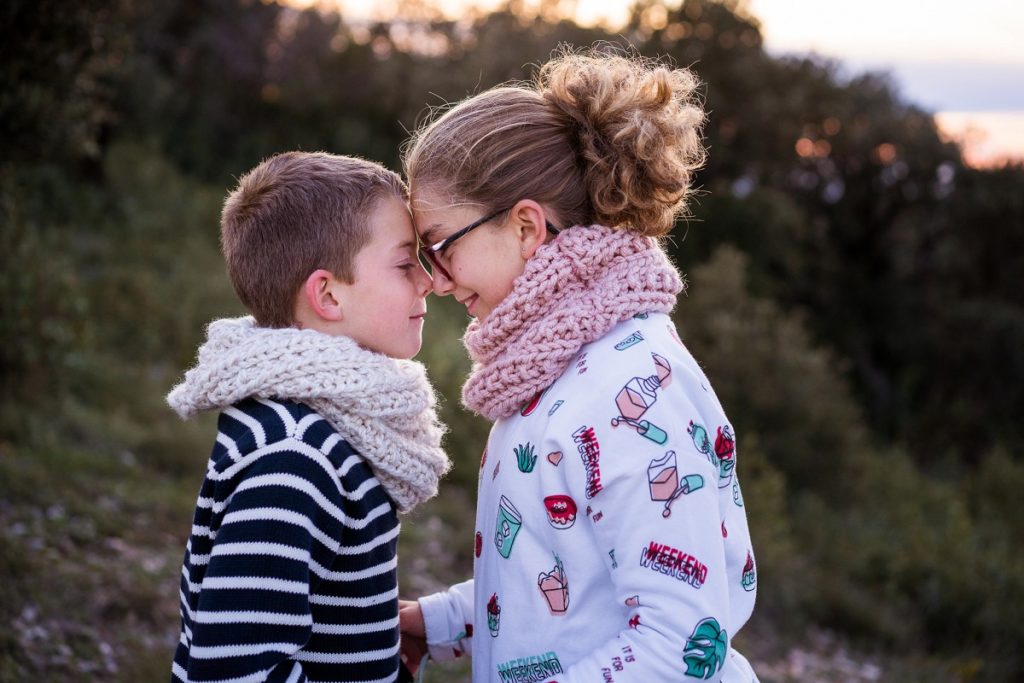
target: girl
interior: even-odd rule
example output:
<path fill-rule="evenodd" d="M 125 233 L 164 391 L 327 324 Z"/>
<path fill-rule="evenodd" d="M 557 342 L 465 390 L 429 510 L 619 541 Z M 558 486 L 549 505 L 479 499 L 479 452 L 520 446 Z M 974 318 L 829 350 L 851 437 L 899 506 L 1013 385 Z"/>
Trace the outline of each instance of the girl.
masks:
<path fill-rule="evenodd" d="M 728 645 L 752 613 L 757 575 L 737 476 L 734 432 L 704 373 L 683 345 L 669 315 L 684 284 L 658 243 L 682 213 L 693 173 L 703 161 L 695 77 L 689 72 L 618 55 L 563 54 L 543 66 L 533 87 L 502 86 L 467 99 L 416 133 L 404 157 L 414 215 L 437 294 L 454 296 L 474 318 L 463 337 L 474 366 L 462 392 L 465 405 L 494 422 L 481 463 L 476 522 L 474 580 L 402 605 L 403 629 L 409 637 L 424 637 L 435 660 L 472 653 L 474 681 L 612 681 L 757 680 L 747 662 Z"/>

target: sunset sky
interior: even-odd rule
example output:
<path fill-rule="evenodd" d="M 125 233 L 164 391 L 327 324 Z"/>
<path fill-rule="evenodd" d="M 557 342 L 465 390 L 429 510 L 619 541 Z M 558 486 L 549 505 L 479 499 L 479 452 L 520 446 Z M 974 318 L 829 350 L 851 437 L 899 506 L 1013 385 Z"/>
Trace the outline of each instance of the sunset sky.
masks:
<path fill-rule="evenodd" d="M 1004 0 L 747 0 L 746 10 L 760 20 L 767 50 L 773 54 L 812 52 L 841 60 L 850 75 L 869 69 L 891 71 L 906 99 L 936 113 L 940 126 L 949 134 L 965 141 L 967 159 L 974 164 L 993 164 L 1007 158 L 1024 158 L 1024 3 Z M 630 0 L 569 0 L 562 5 L 582 23 L 599 23 L 617 27 L 627 18 Z M 393 5 L 386 0 L 327 0 L 340 6 L 348 16 L 384 18 L 393 13 Z M 470 4 L 489 9 L 501 4 L 500 0 L 439 0 L 433 3 L 455 17 Z M 317 0 L 292 0 L 292 4 L 311 5 Z"/>
<path fill-rule="evenodd" d="M 891 71 L 907 99 L 936 113 L 940 126 L 950 134 L 966 139 L 967 160 L 977 164 L 993 164 L 1007 157 L 1024 158 L 1024 3 L 999 0 L 822 0 L 750 0 L 749 11 L 761 20 L 766 46 L 771 53 L 811 52 L 840 58 L 852 74 L 866 69 Z"/>

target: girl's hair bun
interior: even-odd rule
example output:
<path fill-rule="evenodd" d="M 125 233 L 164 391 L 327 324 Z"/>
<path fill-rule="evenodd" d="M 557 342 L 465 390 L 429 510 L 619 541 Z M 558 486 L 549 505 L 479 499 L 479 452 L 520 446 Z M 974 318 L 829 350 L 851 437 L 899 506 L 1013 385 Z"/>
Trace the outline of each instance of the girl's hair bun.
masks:
<path fill-rule="evenodd" d="M 638 57 L 594 51 L 583 53 L 564 52 L 541 66 L 535 87 L 544 100 L 565 117 L 595 221 L 604 225 L 623 228 L 651 236 L 662 236 L 671 230 L 677 217 L 684 212 L 694 173 L 706 160 L 700 131 L 705 117 L 696 92 L 700 82 L 691 71 Z"/>

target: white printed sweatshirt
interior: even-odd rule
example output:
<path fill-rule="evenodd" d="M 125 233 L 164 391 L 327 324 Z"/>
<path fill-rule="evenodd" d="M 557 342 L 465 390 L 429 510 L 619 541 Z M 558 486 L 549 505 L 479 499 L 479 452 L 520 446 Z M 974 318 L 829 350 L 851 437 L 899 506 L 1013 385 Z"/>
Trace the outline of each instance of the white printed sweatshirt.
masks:
<path fill-rule="evenodd" d="M 420 599 L 433 659 L 442 660 L 471 653 L 475 683 L 600 683 L 667 683 L 671 681 L 757 681 L 747 661 L 728 645 L 753 612 L 757 574 L 737 474 L 734 432 L 704 373 L 680 340 L 669 316 L 654 312 L 621 322 L 602 338 L 585 346 L 562 376 L 515 415 L 495 422 L 482 458 L 476 518 L 475 579 Z"/>

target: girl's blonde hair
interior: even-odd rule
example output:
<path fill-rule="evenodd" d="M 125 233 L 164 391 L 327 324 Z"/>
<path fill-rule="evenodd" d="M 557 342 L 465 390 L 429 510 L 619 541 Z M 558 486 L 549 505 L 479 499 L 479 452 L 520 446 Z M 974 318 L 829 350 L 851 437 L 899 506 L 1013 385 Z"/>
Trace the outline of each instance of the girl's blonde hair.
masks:
<path fill-rule="evenodd" d="M 404 168 L 414 194 L 418 188 L 429 188 L 461 200 L 482 204 L 488 212 L 509 208 L 517 201 L 528 197 L 547 206 L 562 227 L 596 223 L 652 236 L 667 234 L 684 209 L 694 173 L 706 160 L 700 132 L 705 116 L 696 94 L 698 80 L 692 72 L 636 57 L 592 51 L 583 54 L 564 51 L 542 66 L 533 84 L 499 86 L 462 101 L 420 128 L 405 149 Z"/>

